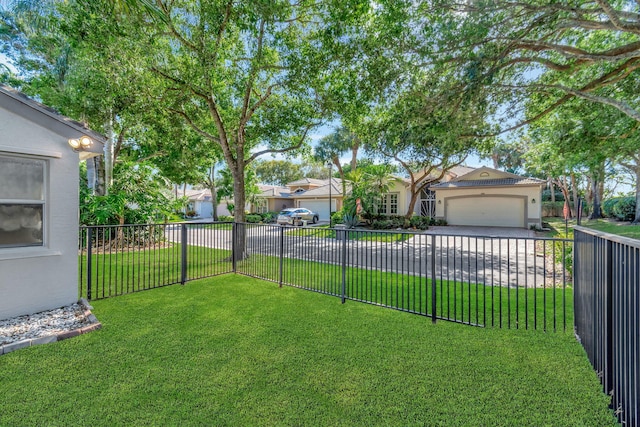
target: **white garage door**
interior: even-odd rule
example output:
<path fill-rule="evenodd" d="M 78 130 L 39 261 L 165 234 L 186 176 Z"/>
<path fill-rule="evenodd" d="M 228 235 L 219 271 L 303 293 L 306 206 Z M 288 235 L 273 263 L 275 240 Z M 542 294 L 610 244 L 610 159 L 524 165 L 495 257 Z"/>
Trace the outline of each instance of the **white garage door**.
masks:
<path fill-rule="evenodd" d="M 325 199 L 322 199 L 310 201 L 300 201 L 300 207 L 308 209 L 314 212 L 319 214 L 319 219 L 323 221 L 329 221 L 329 198 Z M 334 198 L 332 200 L 331 210 L 335 212 L 336 210 L 336 202 Z"/>
<path fill-rule="evenodd" d="M 447 200 L 447 206 L 446 219 L 448 224 L 453 225 L 488 226 L 507 227 L 524 227 L 524 200 L 519 198 L 499 197 L 466 197 Z"/>

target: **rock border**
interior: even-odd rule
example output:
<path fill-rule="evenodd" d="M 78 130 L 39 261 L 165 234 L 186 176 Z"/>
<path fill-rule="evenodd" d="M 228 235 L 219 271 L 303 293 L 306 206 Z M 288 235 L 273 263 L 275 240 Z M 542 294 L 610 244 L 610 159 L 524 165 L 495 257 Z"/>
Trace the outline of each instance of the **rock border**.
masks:
<path fill-rule="evenodd" d="M 84 315 L 89 323 L 88 325 L 74 330 L 66 331 L 53 335 L 38 337 L 39 338 L 28 339 L 0 346 L 0 356 L 20 349 L 38 345 L 51 343 L 64 340 L 70 338 L 96 330 L 100 329 L 102 325 L 91 311 L 93 308 L 84 297 L 77 302 L 84 307 Z"/>

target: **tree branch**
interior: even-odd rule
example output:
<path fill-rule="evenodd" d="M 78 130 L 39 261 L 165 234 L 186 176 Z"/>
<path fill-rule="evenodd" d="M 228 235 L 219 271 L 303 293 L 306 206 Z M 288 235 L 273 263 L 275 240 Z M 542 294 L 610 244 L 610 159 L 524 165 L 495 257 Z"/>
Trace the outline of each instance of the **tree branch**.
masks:
<path fill-rule="evenodd" d="M 307 125 L 303 133 L 296 144 L 282 149 L 268 149 L 257 152 L 253 154 L 245 161 L 245 166 L 251 162 L 257 158 L 263 155 L 273 153 L 283 153 L 295 150 L 300 148 L 304 143 L 308 133 L 311 129 L 321 124 L 321 121 L 316 123 L 312 123 Z"/>
<path fill-rule="evenodd" d="M 175 109 L 169 108 L 169 111 L 179 115 L 184 118 L 188 125 L 195 131 L 199 134 L 207 139 L 215 142 L 220 143 L 220 139 L 217 137 L 203 130 L 193 122 L 189 116 L 183 111 Z"/>

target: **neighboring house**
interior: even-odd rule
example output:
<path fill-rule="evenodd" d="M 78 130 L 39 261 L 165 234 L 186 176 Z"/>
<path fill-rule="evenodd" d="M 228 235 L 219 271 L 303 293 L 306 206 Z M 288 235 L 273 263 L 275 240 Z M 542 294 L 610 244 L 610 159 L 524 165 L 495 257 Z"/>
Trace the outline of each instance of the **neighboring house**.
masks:
<path fill-rule="evenodd" d="M 33 313 L 63 306 L 76 302 L 78 298 L 78 219 L 79 161 L 100 155 L 103 150 L 104 137 L 8 87 L 0 85 L 0 319 Z M 79 145 L 76 152 L 70 147 L 71 143 Z"/>
<path fill-rule="evenodd" d="M 195 212 L 197 217 L 206 218 L 212 217 L 213 208 L 212 201 L 211 191 L 207 189 L 193 190 L 195 189 L 188 189 L 183 193 L 187 200 L 186 212 L 192 211 Z M 218 204 L 218 215 L 229 215 L 228 211 L 226 207 L 226 203 Z M 220 212 L 221 208 L 225 209 L 221 212 Z"/>
<path fill-rule="evenodd" d="M 463 166 L 457 166 L 444 173 L 440 179 L 441 171 L 436 169 L 429 174 L 432 176 L 427 178 L 423 181 L 431 183 L 423 188 L 418 199 L 413 208 L 413 213 L 417 215 L 435 217 L 436 213 L 436 205 L 435 192 L 432 188 L 432 186 L 441 182 L 449 181 L 474 170 L 474 168 Z M 405 216 L 409 208 L 411 197 L 411 179 L 396 177 L 388 193 L 384 195 L 380 209 L 380 213 L 387 215 L 396 215 Z M 418 174 L 414 175 L 416 180 L 421 179 L 424 174 Z"/>
<path fill-rule="evenodd" d="M 422 189 L 419 198 L 413 208 L 413 214 L 446 220 L 450 225 L 464 225 L 520 227 L 541 226 L 540 198 L 544 181 L 519 176 L 486 167 L 477 169 L 465 166 L 456 166 L 441 175 L 441 171 L 435 169 L 425 181 L 430 183 Z M 279 211 L 286 208 L 295 207 L 307 208 L 317 213 L 321 221 L 329 221 L 329 212 L 339 211 L 343 206 L 342 185 L 340 179 L 324 180 L 305 178 L 281 186 L 260 185 L 261 192 L 257 203 L 246 205 L 245 210 L 257 213 Z M 384 196 L 378 211 L 386 215 L 406 215 L 409 208 L 411 197 L 411 181 L 407 178 L 397 178 L 392 184 L 390 189 Z M 210 193 L 206 190 L 188 190 L 187 194 L 193 210 L 201 217 L 211 217 Z M 220 201 L 218 211 L 218 215 L 228 215 L 226 208 L 226 201 Z M 416 173 L 416 179 L 421 179 L 420 175 Z"/>
<path fill-rule="evenodd" d="M 449 225 L 520 227 L 541 226 L 541 192 L 545 181 L 533 178 L 524 177 L 486 167 L 482 167 L 449 181 L 434 185 L 429 188 L 435 191 L 436 201 L 436 218 L 445 219 Z"/>
<path fill-rule="evenodd" d="M 289 187 L 269 185 L 259 185 L 261 192 L 257 203 L 251 207 L 250 211 L 259 213 L 270 212 L 277 212 L 287 208 L 294 207 L 294 202 L 291 196 Z"/>
<path fill-rule="evenodd" d="M 308 209 L 318 214 L 321 221 L 329 221 L 330 217 L 330 212 L 336 212 L 342 208 L 343 198 L 341 181 L 339 179 L 323 180 L 306 178 L 286 184 L 290 192 L 290 197 L 293 201 L 294 207 L 299 207 Z"/>
<path fill-rule="evenodd" d="M 253 213 L 276 212 L 286 208 L 293 207 L 294 203 L 290 197 L 288 187 L 284 187 L 271 185 L 258 185 L 261 192 L 254 204 L 246 202 L 245 210 Z M 184 196 L 188 198 L 186 210 L 195 212 L 197 217 L 202 218 L 208 218 L 212 217 L 213 208 L 211 201 L 211 191 L 208 189 L 189 189 L 184 192 Z M 227 207 L 227 203 L 233 203 L 233 199 L 223 199 L 218 201 L 217 206 L 217 212 L 218 216 L 232 216 Z"/>

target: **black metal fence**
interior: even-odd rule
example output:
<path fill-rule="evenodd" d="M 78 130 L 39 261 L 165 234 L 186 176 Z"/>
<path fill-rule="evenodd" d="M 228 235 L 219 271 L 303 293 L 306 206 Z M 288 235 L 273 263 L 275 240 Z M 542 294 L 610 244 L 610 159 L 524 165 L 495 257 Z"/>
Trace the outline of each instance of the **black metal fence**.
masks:
<path fill-rule="evenodd" d="M 80 228 L 79 239 L 79 296 L 95 300 L 170 285 L 232 272 L 231 253 L 231 239 L 233 223 L 182 223 L 180 224 L 161 224 L 106 226 L 86 226 Z"/>
<path fill-rule="evenodd" d="M 351 300 L 374 304 L 421 315 L 473 325 L 526 329 L 565 330 L 572 327 L 571 241 L 541 238 L 511 238 L 488 236 L 467 236 L 402 232 L 316 228 L 296 228 L 257 224 L 237 224 L 244 232 L 246 251 L 245 258 L 237 263 L 236 272 L 242 274 L 340 297 L 342 301 Z"/>
<path fill-rule="evenodd" d="M 468 236 L 381 231 L 332 229 L 319 227 L 286 227 L 265 224 L 190 223 L 184 224 L 95 227 L 82 227 L 80 235 L 81 261 L 80 276 L 80 294 L 94 300 L 231 272 L 310 290 L 349 300 L 364 302 L 430 317 L 473 325 L 496 327 L 549 330 L 570 330 L 573 323 L 571 276 L 571 241 L 539 238 L 510 238 L 490 236 Z"/>
<path fill-rule="evenodd" d="M 576 333 L 601 381 L 604 389 L 612 398 L 612 407 L 623 425 L 634 426 L 640 425 L 640 371 L 640 241 L 591 230 L 580 227 L 574 229 L 575 253 L 575 321 Z"/>

